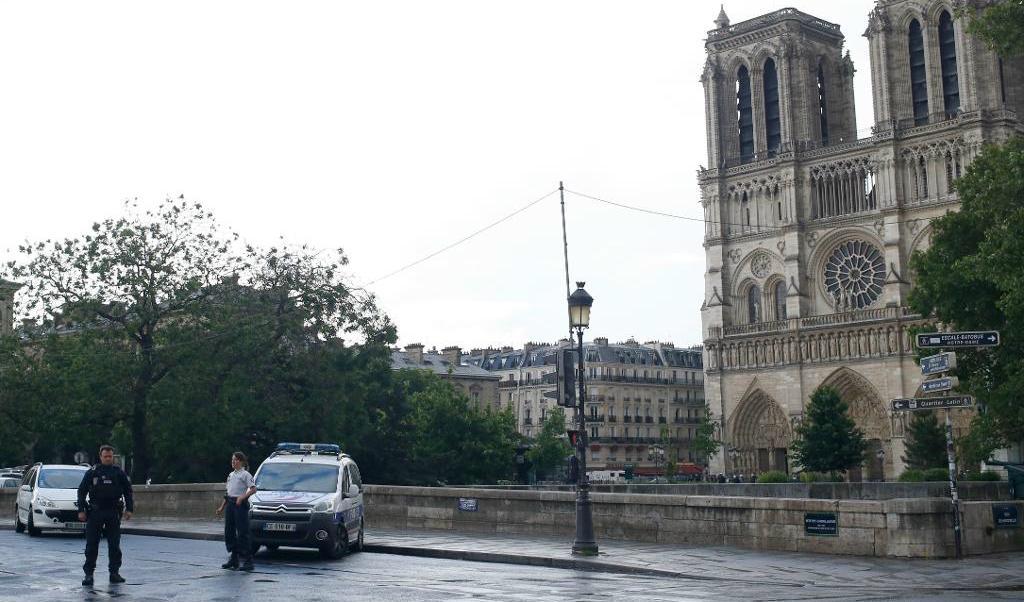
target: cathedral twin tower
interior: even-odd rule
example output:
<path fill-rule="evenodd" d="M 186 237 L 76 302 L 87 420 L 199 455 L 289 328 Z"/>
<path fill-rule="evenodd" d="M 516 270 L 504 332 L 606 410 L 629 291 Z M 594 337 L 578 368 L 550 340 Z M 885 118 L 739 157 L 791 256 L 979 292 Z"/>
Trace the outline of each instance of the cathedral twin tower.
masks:
<path fill-rule="evenodd" d="M 731 25 L 723 8 L 706 40 L 707 61 L 701 78 L 705 92 L 708 167 L 698 172 L 706 223 L 706 292 L 702 308 L 707 400 L 719 423 L 724 449 L 712 462 L 713 472 L 753 472 L 791 469 L 787 450 L 811 393 L 822 384 L 836 387 L 869 440 L 870 450 L 862 474 L 865 479 L 892 478 L 902 471 L 904 417 L 889 412 L 888 399 L 915 396 L 921 380 L 907 329 L 924 322 L 906 306 L 912 279 L 909 257 L 929 244 L 931 220 L 959 206 L 953 184 L 983 147 L 1024 131 L 1024 66 L 1020 58 L 1000 58 L 967 32 L 950 1 L 878 0 L 868 19 L 874 125 L 858 133 L 853 94 L 854 69 L 839 26 L 790 8 Z M 965 10 L 982 11 L 989 2 L 970 2 Z M 956 422 L 962 429 L 970 418 L 965 413 Z"/>

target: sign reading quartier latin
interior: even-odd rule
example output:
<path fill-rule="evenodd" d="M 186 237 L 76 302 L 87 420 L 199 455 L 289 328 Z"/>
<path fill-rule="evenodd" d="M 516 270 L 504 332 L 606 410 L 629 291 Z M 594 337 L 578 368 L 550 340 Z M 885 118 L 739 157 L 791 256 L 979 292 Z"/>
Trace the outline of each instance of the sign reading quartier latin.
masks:
<path fill-rule="evenodd" d="M 939 347 L 949 348 L 962 347 L 979 347 L 996 346 L 1000 344 L 1000 336 L 998 331 L 971 331 L 967 332 L 933 333 L 917 334 L 917 344 L 918 348 Z"/>
<path fill-rule="evenodd" d="M 949 396 L 951 397 L 929 398 L 923 398 L 919 399 L 911 398 L 901 398 L 891 400 L 892 408 L 893 411 L 906 411 L 927 410 L 948 408 L 969 407 L 973 406 L 974 400 L 972 396 Z"/>

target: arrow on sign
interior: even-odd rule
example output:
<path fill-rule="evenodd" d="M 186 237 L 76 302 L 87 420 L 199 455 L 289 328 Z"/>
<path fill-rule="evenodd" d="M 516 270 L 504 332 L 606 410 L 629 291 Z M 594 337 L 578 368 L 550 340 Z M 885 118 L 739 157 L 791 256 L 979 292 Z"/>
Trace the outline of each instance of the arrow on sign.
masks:
<path fill-rule="evenodd" d="M 974 405 L 974 398 L 971 396 L 953 396 L 949 397 L 929 398 L 916 399 L 918 398 L 900 398 L 891 400 L 892 411 L 915 411 L 947 408 L 970 407 Z"/>
<path fill-rule="evenodd" d="M 920 385 L 923 392 L 927 393 L 947 391 L 957 388 L 959 385 L 958 377 L 944 377 L 925 381 Z"/>

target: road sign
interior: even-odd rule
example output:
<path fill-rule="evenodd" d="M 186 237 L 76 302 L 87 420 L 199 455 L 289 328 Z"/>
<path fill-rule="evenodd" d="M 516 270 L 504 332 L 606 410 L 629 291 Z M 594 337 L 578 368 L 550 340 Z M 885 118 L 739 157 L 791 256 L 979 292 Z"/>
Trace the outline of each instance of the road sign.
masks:
<path fill-rule="evenodd" d="M 944 377 L 925 381 L 920 385 L 923 392 L 927 393 L 947 391 L 957 388 L 959 385 L 959 381 L 957 377 Z"/>
<path fill-rule="evenodd" d="M 969 407 L 973 406 L 975 399 L 971 396 L 952 396 L 948 397 L 928 398 L 900 398 L 891 400 L 892 411 L 908 411 L 929 410 L 946 408 Z"/>
<path fill-rule="evenodd" d="M 1000 335 L 998 331 L 971 331 L 967 332 L 933 333 L 917 334 L 917 347 L 922 348 L 936 348 L 983 347 L 996 346 L 1000 344 Z"/>
<path fill-rule="evenodd" d="M 957 368 L 956 355 L 952 352 L 946 352 L 927 357 L 921 359 L 921 370 L 923 375 L 927 375 L 943 373 Z"/>

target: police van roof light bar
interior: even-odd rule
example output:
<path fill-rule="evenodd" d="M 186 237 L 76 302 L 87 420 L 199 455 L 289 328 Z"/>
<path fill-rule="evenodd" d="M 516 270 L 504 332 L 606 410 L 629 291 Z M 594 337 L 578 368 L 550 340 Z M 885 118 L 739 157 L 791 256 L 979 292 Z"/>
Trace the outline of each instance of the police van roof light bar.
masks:
<path fill-rule="evenodd" d="M 341 455 L 341 449 L 338 444 L 318 443 L 304 443 L 282 442 L 277 445 L 275 452 L 280 453 L 299 454 L 334 455 Z"/>

